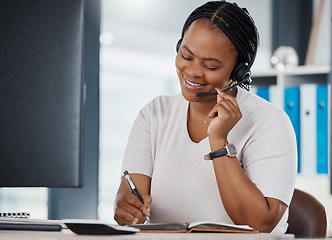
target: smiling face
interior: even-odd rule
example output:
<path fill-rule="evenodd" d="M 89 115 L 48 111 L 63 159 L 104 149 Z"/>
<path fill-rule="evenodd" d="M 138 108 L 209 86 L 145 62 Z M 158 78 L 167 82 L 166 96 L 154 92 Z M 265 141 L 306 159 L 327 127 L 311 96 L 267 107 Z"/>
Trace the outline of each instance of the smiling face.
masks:
<path fill-rule="evenodd" d="M 232 71 L 235 66 L 237 58 L 237 52 L 235 47 L 231 41 L 222 31 L 219 27 L 211 25 L 208 19 L 198 19 L 191 24 L 185 33 L 179 50 L 175 62 L 177 72 L 180 82 L 183 96 L 189 101 L 208 101 L 215 100 L 217 96 L 211 96 L 200 98 L 196 98 L 196 93 L 202 92 L 206 92 L 210 93 L 215 92 L 215 88 L 224 89 L 229 82 L 230 76 Z"/>

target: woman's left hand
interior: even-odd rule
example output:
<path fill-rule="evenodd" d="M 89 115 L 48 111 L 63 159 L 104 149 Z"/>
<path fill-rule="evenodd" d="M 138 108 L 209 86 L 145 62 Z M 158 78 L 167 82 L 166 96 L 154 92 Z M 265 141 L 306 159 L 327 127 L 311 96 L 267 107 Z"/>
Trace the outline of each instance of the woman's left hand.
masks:
<path fill-rule="evenodd" d="M 227 140 L 227 136 L 229 132 L 236 124 L 242 117 L 242 114 L 235 98 L 228 94 L 221 91 L 218 91 L 217 99 L 217 103 L 210 112 L 209 115 L 211 121 L 207 131 L 210 141 L 211 139 L 218 140 Z"/>

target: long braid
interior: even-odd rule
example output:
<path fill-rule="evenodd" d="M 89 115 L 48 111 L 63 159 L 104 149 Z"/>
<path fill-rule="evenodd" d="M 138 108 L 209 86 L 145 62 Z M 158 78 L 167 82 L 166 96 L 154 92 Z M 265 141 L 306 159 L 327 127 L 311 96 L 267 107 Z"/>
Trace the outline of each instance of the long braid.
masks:
<path fill-rule="evenodd" d="M 257 49 L 259 38 L 257 29 L 253 20 L 246 9 L 242 9 L 235 3 L 230 3 L 223 1 L 210 1 L 194 10 L 189 16 L 185 22 L 182 31 L 181 39 L 183 38 L 186 31 L 191 24 L 197 19 L 204 18 L 209 19 L 211 23 L 216 25 L 225 33 L 235 46 L 238 52 L 237 64 L 244 63 L 249 64 L 249 69 L 254 61 Z M 249 90 L 250 88 L 251 78 L 239 85 L 240 87 Z"/>

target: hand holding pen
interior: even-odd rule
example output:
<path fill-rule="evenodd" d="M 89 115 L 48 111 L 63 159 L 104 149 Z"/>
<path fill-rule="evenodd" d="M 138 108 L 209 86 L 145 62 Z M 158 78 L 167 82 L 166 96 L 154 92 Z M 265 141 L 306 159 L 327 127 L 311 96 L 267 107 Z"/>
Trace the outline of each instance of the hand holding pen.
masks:
<path fill-rule="evenodd" d="M 140 201 L 142 203 L 145 205 L 145 204 L 140 194 L 137 189 L 137 188 L 129 174 L 128 171 L 124 171 L 124 177 L 126 180 L 128 184 L 128 185 L 132 192 Z M 144 210 L 143 212 L 146 217 L 146 221 L 148 222 L 150 221 L 149 217 L 150 215 L 149 210 Z M 134 224 L 136 224 L 135 222 Z"/>

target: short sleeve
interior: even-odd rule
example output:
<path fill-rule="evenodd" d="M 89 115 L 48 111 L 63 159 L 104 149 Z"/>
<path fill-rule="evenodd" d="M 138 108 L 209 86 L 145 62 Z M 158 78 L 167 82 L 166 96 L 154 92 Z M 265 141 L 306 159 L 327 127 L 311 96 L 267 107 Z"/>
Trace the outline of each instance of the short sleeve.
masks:
<path fill-rule="evenodd" d="M 275 111 L 259 120 L 255 125 L 255 136 L 248 143 L 243 153 L 243 168 L 245 173 L 260 190 L 265 197 L 270 197 L 279 199 L 288 205 L 291 200 L 295 184 L 297 167 L 297 150 L 295 134 L 288 116 L 282 111 Z"/>
<path fill-rule="evenodd" d="M 151 105 L 146 105 L 139 113 L 135 121 L 130 133 L 122 164 L 122 173 L 125 169 L 131 173 L 138 173 L 146 175 L 151 177 L 152 173 L 153 165 L 152 155 L 151 138 Z"/>

